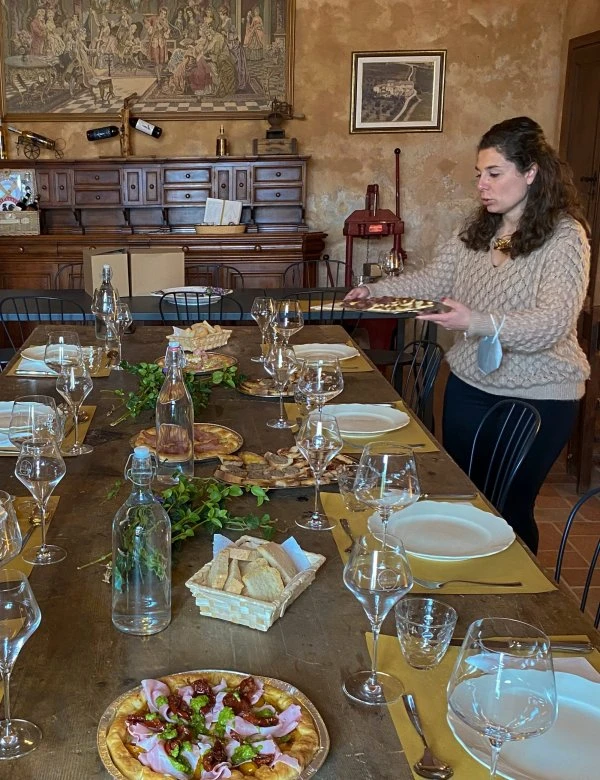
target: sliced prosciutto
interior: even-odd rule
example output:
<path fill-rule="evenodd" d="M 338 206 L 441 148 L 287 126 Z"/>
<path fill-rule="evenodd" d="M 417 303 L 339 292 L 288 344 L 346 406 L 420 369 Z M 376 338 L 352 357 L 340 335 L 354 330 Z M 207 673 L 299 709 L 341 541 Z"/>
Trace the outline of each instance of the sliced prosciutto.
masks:
<path fill-rule="evenodd" d="M 148 752 L 142 753 L 138 756 L 138 760 L 144 765 L 156 772 L 167 774 L 177 780 L 189 780 L 190 774 L 180 771 L 173 765 L 166 752 L 164 743 L 158 740 L 153 748 Z"/>

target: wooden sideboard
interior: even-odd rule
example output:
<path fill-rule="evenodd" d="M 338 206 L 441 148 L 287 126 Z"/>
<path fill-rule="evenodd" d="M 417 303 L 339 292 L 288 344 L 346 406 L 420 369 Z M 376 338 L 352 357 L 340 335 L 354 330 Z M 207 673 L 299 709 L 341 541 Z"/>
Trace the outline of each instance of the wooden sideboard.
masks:
<path fill-rule="evenodd" d="M 277 287 L 282 285 L 284 271 L 292 262 L 318 260 L 324 248 L 325 233 L 310 231 L 305 221 L 307 157 L 284 155 L 264 157 L 188 158 L 172 159 L 142 158 L 113 158 L 73 161 L 62 160 L 6 161 L 5 169 L 26 168 L 35 170 L 40 206 L 41 236 L 16 235 L 0 236 L 0 282 L 4 288 L 52 288 L 55 274 L 64 263 L 81 261 L 83 250 L 107 247 L 141 248 L 145 247 L 182 248 L 186 255 L 186 264 L 207 262 L 234 265 L 245 274 L 246 286 Z M 209 196 L 242 201 L 242 220 L 247 226 L 247 233 L 238 235 L 197 236 L 194 226 L 203 222 L 206 201 Z"/>

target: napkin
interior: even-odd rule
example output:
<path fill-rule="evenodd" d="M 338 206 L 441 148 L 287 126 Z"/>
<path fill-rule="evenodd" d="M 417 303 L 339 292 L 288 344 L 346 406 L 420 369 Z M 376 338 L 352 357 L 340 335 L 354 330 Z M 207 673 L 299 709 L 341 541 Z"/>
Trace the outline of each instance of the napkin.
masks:
<path fill-rule="evenodd" d="M 50 377 L 54 377 L 58 374 L 49 368 L 44 361 L 22 359 L 16 369 L 16 373 L 21 373 L 25 374 L 34 373 L 34 374 L 41 373 Z"/>

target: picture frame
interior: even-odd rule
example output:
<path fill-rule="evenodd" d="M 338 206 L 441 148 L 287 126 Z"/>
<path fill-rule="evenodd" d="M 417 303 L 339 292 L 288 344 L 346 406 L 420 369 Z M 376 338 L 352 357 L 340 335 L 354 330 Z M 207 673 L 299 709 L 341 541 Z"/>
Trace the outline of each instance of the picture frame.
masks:
<path fill-rule="evenodd" d="M 117 119 L 126 97 L 138 93 L 131 112 L 145 118 L 177 120 L 257 118 L 268 116 L 274 100 L 293 105 L 293 75 L 295 0 L 132 0 L 128 3 L 109 0 L 54 0 L 50 2 L 0 3 L 0 114 L 15 125 L 29 121 L 95 121 L 107 123 Z"/>
<path fill-rule="evenodd" d="M 423 51 L 352 52 L 352 72 L 350 133 L 419 132 L 442 132 L 446 54 L 446 50 L 433 50 Z"/>

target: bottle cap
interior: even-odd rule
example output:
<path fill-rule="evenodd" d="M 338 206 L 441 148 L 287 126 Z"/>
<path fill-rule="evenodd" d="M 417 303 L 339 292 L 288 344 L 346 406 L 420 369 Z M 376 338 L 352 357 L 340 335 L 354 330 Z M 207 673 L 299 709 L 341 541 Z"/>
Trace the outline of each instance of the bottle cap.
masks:
<path fill-rule="evenodd" d="M 134 447 L 134 455 L 137 459 L 148 458 L 150 454 L 149 447 L 142 445 Z"/>
<path fill-rule="evenodd" d="M 180 346 L 180 345 L 179 341 L 175 340 L 170 340 L 169 343 L 169 347 L 172 348 L 179 348 Z"/>

